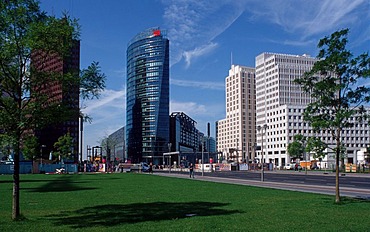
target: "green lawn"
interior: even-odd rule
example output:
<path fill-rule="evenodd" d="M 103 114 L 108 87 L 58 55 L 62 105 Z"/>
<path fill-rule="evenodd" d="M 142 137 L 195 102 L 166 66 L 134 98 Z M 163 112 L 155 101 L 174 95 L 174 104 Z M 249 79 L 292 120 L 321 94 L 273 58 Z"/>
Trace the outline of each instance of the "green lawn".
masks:
<path fill-rule="evenodd" d="M 21 175 L 21 212 L 25 220 L 18 222 L 12 222 L 11 214 L 12 175 L 0 175 L 0 231 L 69 231 L 73 229 L 81 231 L 370 231 L 369 211 L 370 207 L 370 201 L 350 199 L 344 199 L 342 204 L 338 205 L 334 203 L 334 196 L 295 192 L 199 181 L 191 179 L 181 179 L 145 174 L 118 174 L 46 175 Z"/>

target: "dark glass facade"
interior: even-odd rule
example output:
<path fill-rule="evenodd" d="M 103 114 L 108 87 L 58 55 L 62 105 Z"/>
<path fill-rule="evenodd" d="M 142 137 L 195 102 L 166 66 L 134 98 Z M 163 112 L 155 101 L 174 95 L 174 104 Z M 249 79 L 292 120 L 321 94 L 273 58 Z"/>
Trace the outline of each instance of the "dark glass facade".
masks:
<path fill-rule="evenodd" d="M 168 151 L 169 135 L 169 40 L 166 38 L 165 33 L 158 28 L 150 28 L 138 34 L 129 42 L 127 52 L 127 89 L 126 120 L 126 138 L 127 158 L 134 163 L 144 161 L 156 164 L 162 164 L 163 160 L 163 153 Z"/>
<path fill-rule="evenodd" d="M 196 121 L 195 121 L 183 112 L 173 112 L 170 116 L 170 132 L 171 152 L 178 151 L 182 152 L 193 153 L 199 151 L 200 142 L 199 138 L 200 134 L 196 126 Z"/>
<path fill-rule="evenodd" d="M 35 135 L 38 139 L 40 146 L 41 158 L 48 159 L 50 152 L 55 151 L 54 144 L 60 137 L 69 133 L 73 140 L 73 145 L 71 148 L 71 155 L 74 157 L 69 157 L 69 159 L 74 159 L 74 163 L 78 161 L 79 122 L 80 111 L 79 102 L 79 91 L 80 87 L 78 83 L 72 83 L 66 86 L 59 82 L 45 80 L 45 84 L 37 89 L 33 89 L 30 91 L 40 91 L 47 95 L 50 103 L 62 103 L 68 107 L 70 111 L 69 117 L 65 122 L 51 124 L 41 129 L 34 130 Z M 80 62 L 80 40 L 75 40 L 72 47 L 71 46 L 70 56 L 63 58 L 55 54 L 51 54 L 40 51 L 33 51 L 31 59 L 32 64 L 35 69 L 42 72 L 51 73 L 55 72 L 63 75 L 70 74 L 74 75 L 77 78 L 79 78 Z"/>

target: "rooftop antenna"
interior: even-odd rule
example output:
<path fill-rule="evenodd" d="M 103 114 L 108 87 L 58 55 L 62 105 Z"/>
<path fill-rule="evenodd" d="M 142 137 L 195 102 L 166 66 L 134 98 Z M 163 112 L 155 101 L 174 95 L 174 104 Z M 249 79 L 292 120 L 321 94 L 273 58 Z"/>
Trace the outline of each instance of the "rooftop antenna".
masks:
<path fill-rule="evenodd" d="M 231 67 L 233 64 L 233 56 L 231 51 L 231 58 L 230 56 L 231 60 Z"/>

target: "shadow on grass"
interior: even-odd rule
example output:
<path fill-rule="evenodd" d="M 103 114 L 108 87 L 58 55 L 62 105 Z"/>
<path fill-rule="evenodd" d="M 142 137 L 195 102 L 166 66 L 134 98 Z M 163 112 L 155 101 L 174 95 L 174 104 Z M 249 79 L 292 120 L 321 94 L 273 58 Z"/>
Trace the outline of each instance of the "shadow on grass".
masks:
<path fill-rule="evenodd" d="M 345 197 L 341 197 L 341 203 L 339 204 L 354 204 L 359 203 L 361 204 L 366 203 L 370 204 L 370 199 L 358 198 Z"/>
<path fill-rule="evenodd" d="M 335 200 L 335 196 L 329 196 L 327 197 L 322 199 L 324 203 L 329 205 L 331 204 L 339 206 L 343 205 L 358 204 L 370 204 L 370 198 L 355 197 L 351 197 L 343 196 L 340 198 L 342 200 L 338 203 L 336 203 Z"/>
<path fill-rule="evenodd" d="M 143 222 L 179 219 L 190 217 L 212 216 L 221 215 L 227 215 L 241 213 L 241 211 L 235 210 L 219 209 L 229 204 L 210 202 L 187 202 L 181 203 L 159 202 L 155 202 L 151 203 L 138 203 L 125 205 L 117 204 L 110 204 L 91 207 L 87 207 L 74 211 L 64 211 L 57 215 L 52 215 L 50 219 L 54 221 L 55 226 L 66 225 L 75 228 L 81 228 L 101 226 L 107 227 L 125 224 L 131 224 Z"/>
<path fill-rule="evenodd" d="M 25 180 L 21 178 L 20 181 L 21 185 L 23 183 L 34 183 L 41 182 L 45 182 L 45 181 L 44 179 L 34 180 Z M 8 180 L 0 181 L 0 185 L 2 183 L 6 184 L 4 183 L 12 183 L 15 181 L 12 179 L 10 180 Z"/>
<path fill-rule="evenodd" d="M 32 192 L 63 192 L 74 191 L 89 190 L 93 190 L 98 188 L 92 187 L 82 187 L 77 184 L 82 183 L 84 182 L 76 181 L 76 180 L 73 176 L 67 175 L 61 175 L 60 178 L 46 181 L 44 180 L 45 184 L 41 185 L 40 187 L 32 188 L 21 188 Z"/>

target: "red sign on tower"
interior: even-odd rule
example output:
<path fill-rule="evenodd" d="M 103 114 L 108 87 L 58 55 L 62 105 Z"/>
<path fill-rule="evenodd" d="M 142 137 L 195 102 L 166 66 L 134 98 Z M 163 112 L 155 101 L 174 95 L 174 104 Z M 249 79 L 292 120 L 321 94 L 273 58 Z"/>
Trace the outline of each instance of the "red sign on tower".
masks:
<path fill-rule="evenodd" d="M 153 33 L 154 36 L 160 36 L 161 33 L 160 30 L 154 30 Z"/>

